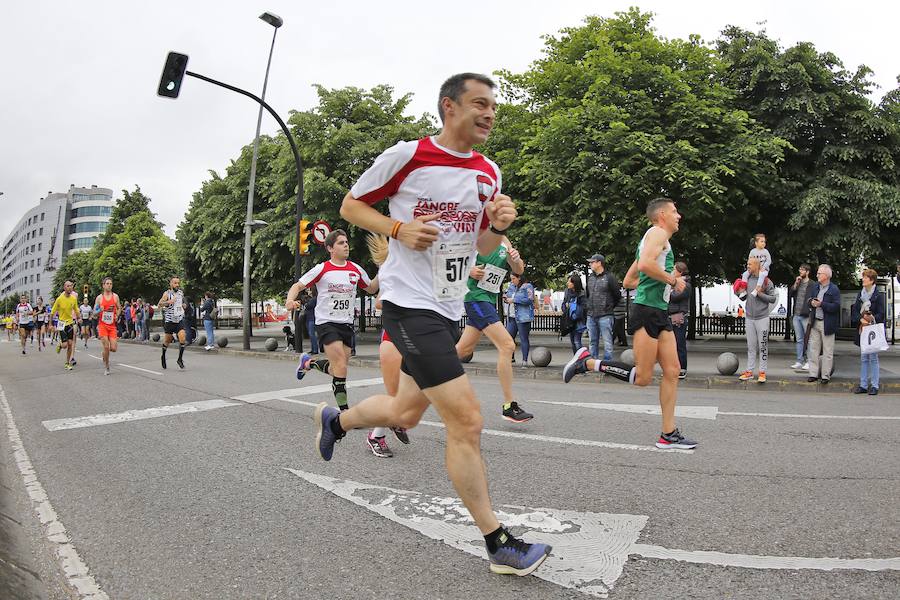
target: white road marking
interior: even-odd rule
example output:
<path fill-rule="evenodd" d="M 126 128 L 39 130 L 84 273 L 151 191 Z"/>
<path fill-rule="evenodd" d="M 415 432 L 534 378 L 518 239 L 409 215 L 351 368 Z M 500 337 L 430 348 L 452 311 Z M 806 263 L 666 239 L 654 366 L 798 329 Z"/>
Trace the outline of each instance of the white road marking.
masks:
<path fill-rule="evenodd" d="M 0 385 L 0 406 L 7 422 L 7 431 L 16 464 L 23 479 L 27 491 L 47 539 L 55 546 L 60 565 L 68 584 L 77 591 L 79 597 L 85 600 L 108 600 L 108 596 L 103 592 L 78 553 L 63 524 L 58 518 L 43 487 L 39 481 L 24 446 L 3 390 Z"/>
<path fill-rule="evenodd" d="M 829 419 L 864 420 L 900 420 L 900 416 L 880 416 L 874 415 L 868 416 L 840 415 L 794 414 L 782 413 L 762 413 L 740 412 L 730 412 L 720 411 L 718 415 L 733 416 L 766 417 L 783 418 Z"/>
<path fill-rule="evenodd" d="M 537 577 L 595 597 L 605 597 L 621 573 L 628 557 L 628 549 L 637 539 L 648 518 L 644 516 L 537 509 L 515 506 L 497 507 L 498 518 L 507 525 L 522 525 L 528 527 L 527 542 L 546 542 L 553 546 L 552 554 L 533 574 Z M 483 537 L 459 499 L 438 497 L 332 478 L 292 469 L 286 469 L 295 475 L 357 505 L 450 546 L 485 560 L 486 552 Z"/>
<path fill-rule="evenodd" d="M 163 373 L 142 368 L 121 363 L 115 363 L 119 366 L 128 368 L 148 373 L 159 375 L 163 375 Z"/>
<path fill-rule="evenodd" d="M 863 416 L 849 415 L 831 415 L 776 413 L 719 411 L 717 406 L 676 406 L 676 416 L 687 418 L 714 420 L 719 416 L 733 416 L 779 418 L 832 419 L 863 420 L 900 420 L 900 416 L 887 416 L 867 415 Z M 660 415 L 661 411 L 658 406 L 637 404 L 618 404 L 582 402 L 547 401 L 535 400 L 534 402 L 545 404 L 625 412 L 652 415 Z"/>
<path fill-rule="evenodd" d="M 332 388 L 330 383 L 303 387 L 248 394 L 232 397 L 232 399 L 248 403 L 257 403 L 272 400 L 284 400 L 288 397 L 312 395 L 324 392 L 330 392 Z M 364 387 L 383 384 L 383 379 L 380 377 L 367 379 L 349 381 L 345 384 L 347 388 L 351 388 Z"/>
<path fill-rule="evenodd" d="M 591 596 L 606 597 L 623 571 L 630 555 L 703 564 L 759 569 L 859 570 L 874 571 L 900 570 L 900 558 L 862 559 L 818 558 L 732 554 L 718 552 L 674 550 L 636 542 L 648 520 L 648 516 L 585 512 L 516 506 L 501 506 L 496 509 L 499 520 L 507 526 L 524 526 L 530 530 L 524 536 L 528 542 L 543 542 L 553 545 L 552 553 L 541 567 L 533 573 L 537 577 Z M 293 474 L 357 505 L 448 545 L 483 559 L 486 555 L 482 536 L 459 499 L 439 497 L 329 477 L 287 468 Z"/>
<path fill-rule="evenodd" d="M 228 407 L 241 405 L 240 403 L 222 399 L 212 399 L 181 404 L 126 411 L 118 413 L 109 413 L 80 417 L 58 419 L 43 421 L 42 425 L 49 431 L 56 431 L 134 421 L 180 414 L 205 411 Z"/>
<path fill-rule="evenodd" d="M 88 353 L 88 357 L 89 356 L 93 358 L 98 360 L 102 360 L 102 357 L 97 356 Z"/>
<path fill-rule="evenodd" d="M 537 435 L 518 432 L 488 429 L 483 429 L 482 433 L 486 435 L 514 438 L 550 443 L 641 451 L 677 453 L 693 454 L 693 450 L 661 450 L 654 446 L 618 443 Z M 256 403 L 268 401 L 278 401 L 312 407 L 316 407 L 319 403 L 290 398 L 289 396 L 304 395 L 309 395 L 331 391 L 330 383 L 302 388 L 297 388 L 250 394 L 232 397 L 233 400 L 251 403 Z M 362 387 L 384 383 L 380 377 L 371 379 L 348 382 L 347 387 Z M 440 428 L 445 428 L 444 423 L 422 420 L 418 425 Z"/>
<path fill-rule="evenodd" d="M 539 403 L 556 405 L 634 413 L 649 415 L 661 415 L 661 408 L 657 405 L 633 404 L 616 404 L 580 402 L 546 401 L 535 400 Z M 687 418 L 693 418 L 711 420 L 715 420 L 719 409 L 715 406 L 676 406 L 676 416 Z"/>

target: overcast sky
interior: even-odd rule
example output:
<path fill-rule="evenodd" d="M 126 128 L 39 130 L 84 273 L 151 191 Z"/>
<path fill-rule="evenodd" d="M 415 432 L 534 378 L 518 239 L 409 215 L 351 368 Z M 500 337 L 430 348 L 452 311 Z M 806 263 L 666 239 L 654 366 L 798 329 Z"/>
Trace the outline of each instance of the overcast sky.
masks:
<path fill-rule="evenodd" d="M 190 55 L 189 69 L 259 93 L 273 29 L 256 17 L 267 10 L 282 16 L 266 100 L 286 119 L 290 109 L 308 109 L 316 104 L 313 82 L 330 87 L 392 85 L 398 93 L 414 92 L 411 113 L 434 112 L 437 88 L 447 75 L 462 71 L 492 72 L 503 67 L 520 72 L 541 55 L 541 35 L 580 23 L 587 14 L 613 15 L 638 1 L 521 0 L 436 2 L 339 0 L 334 2 L 191 0 L 145 2 L 37 0 L 33 2 L 5 2 L 0 21 L 0 55 L 4 56 L 0 86 L 0 193 L 0 241 L 7 235 L 23 213 L 49 191 L 65 192 L 69 185 L 110 187 L 117 193 L 138 183 L 152 201 L 151 206 L 171 236 L 210 168 L 221 173 L 242 146 L 253 139 L 258 106 L 246 98 L 188 77 L 177 101 L 154 95 L 167 51 L 176 50 Z M 896 2 L 794 1 L 733 2 L 644 0 L 639 8 L 656 13 L 655 28 L 664 37 L 684 37 L 693 32 L 710 41 L 729 23 L 756 30 L 759 22 L 785 46 L 804 40 L 836 53 L 849 69 L 867 63 L 883 92 L 895 87 L 900 64 L 896 40 L 900 11 Z M 273 135 L 279 126 L 266 115 L 262 130 Z"/>

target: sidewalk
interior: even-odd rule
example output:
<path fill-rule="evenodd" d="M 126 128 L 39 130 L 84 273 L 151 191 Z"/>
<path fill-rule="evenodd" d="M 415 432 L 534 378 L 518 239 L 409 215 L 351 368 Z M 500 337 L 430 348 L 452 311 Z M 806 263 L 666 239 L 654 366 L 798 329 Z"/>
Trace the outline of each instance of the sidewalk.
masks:
<path fill-rule="evenodd" d="M 781 339 L 769 340 L 768 383 L 741 382 L 736 378 L 748 361 L 745 338 L 730 336 L 728 340 L 718 335 L 688 342 L 688 375 L 679 385 L 690 388 L 752 391 L 762 389 L 767 391 L 810 392 L 815 391 L 848 394 L 858 385 L 859 369 L 859 349 L 848 341 L 837 341 L 835 345 L 835 371 L 829 384 L 807 383 L 807 373 L 798 373 L 789 368 L 795 359 L 795 344 Z M 551 364 L 544 368 L 521 364 L 521 350 L 517 347 L 517 362 L 514 366 L 514 379 L 561 380 L 561 367 L 572 357 L 568 340 L 560 340 L 553 334 L 531 334 L 531 347 L 545 346 L 552 352 Z M 284 351 L 284 339 L 279 329 L 254 329 L 249 353 L 257 357 L 295 362 L 296 354 Z M 880 394 L 900 394 L 900 347 L 880 354 Z M 372 329 L 357 336 L 357 352 L 349 364 L 374 368 L 379 368 L 378 351 L 379 333 Z M 466 371 L 473 375 L 496 375 L 497 352 L 486 338 L 482 338 L 470 363 L 465 364 Z M 242 332 L 238 330 L 218 330 L 215 338 L 226 337 L 229 341 L 228 347 L 210 351 L 238 356 L 247 352 L 242 349 Z M 739 369 L 732 377 L 718 374 L 715 361 L 722 352 L 732 352 L 739 358 Z M 269 336 L 280 342 L 278 350 L 271 352 L 265 351 L 264 344 Z M 592 378 L 601 382 L 603 375 L 590 373 L 575 379 Z M 626 348 L 616 347 L 614 354 L 615 359 Z M 309 351 L 309 341 L 304 339 L 304 349 Z M 657 366 L 655 383 L 661 373 Z M 192 350 L 204 351 L 196 346 Z"/>

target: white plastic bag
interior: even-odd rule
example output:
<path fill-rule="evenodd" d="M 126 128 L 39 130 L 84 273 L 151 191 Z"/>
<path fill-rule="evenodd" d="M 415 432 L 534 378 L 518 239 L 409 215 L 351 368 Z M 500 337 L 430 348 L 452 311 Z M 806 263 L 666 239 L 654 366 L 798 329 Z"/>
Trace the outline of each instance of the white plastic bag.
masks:
<path fill-rule="evenodd" d="M 876 323 L 874 324 L 865 326 L 861 329 L 860 336 L 860 346 L 862 355 L 881 352 L 888 350 L 889 346 L 886 339 L 884 323 Z"/>

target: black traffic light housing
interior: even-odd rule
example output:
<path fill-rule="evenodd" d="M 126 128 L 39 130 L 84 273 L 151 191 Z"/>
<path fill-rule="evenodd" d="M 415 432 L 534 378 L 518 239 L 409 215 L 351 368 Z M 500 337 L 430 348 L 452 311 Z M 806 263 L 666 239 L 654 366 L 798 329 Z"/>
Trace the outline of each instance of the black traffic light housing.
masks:
<path fill-rule="evenodd" d="M 187 67 L 188 59 L 187 55 L 169 51 L 164 67 L 157 92 L 159 96 L 177 98 L 179 94 L 182 81 Z"/>

